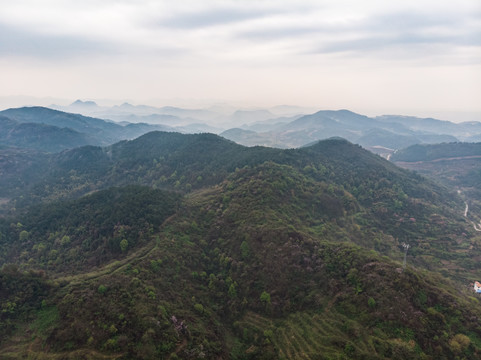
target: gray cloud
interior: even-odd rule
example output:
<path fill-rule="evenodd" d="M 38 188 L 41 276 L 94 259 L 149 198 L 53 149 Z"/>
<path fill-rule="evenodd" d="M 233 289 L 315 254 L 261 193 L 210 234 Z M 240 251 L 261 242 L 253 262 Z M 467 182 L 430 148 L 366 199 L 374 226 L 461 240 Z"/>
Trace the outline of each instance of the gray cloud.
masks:
<path fill-rule="evenodd" d="M 42 34 L 10 26 L 0 23 L 0 56 L 17 56 L 51 60 L 63 60 L 73 58 L 107 56 L 111 57 L 145 55 L 160 56 L 164 59 L 172 58 L 190 53 L 190 49 L 185 49 L 179 46 L 169 46 L 160 43 L 155 46 L 147 47 L 136 43 L 131 44 L 119 41 L 92 40 L 92 35 L 86 36 L 76 35 L 64 35 L 59 33 L 51 34 Z"/>
<path fill-rule="evenodd" d="M 114 23 L 109 37 L 96 37 L 95 30 L 87 28 L 83 31 L 75 31 L 76 35 L 63 35 L 60 27 L 55 34 L 40 34 L 29 29 L 0 24 L 0 55 L 19 55 L 46 58 L 60 58 L 96 55 L 118 55 L 136 53 L 173 57 L 198 53 L 211 46 L 210 51 L 235 51 L 240 46 L 267 45 L 274 42 L 293 54 L 352 53 L 369 53 L 391 49 L 446 44 L 446 52 L 457 46 L 481 46 L 481 11 L 468 13 L 459 12 L 431 11 L 416 12 L 412 11 L 373 13 L 373 9 L 352 18 L 342 16 L 344 12 L 349 16 L 349 8 L 335 14 L 341 19 L 333 21 L 329 7 L 321 8 L 318 4 L 289 2 L 281 6 L 276 2 L 243 2 L 227 1 L 212 3 L 208 6 L 201 6 L 196 10 L 186 10 L 185 6 L 166 8 L 161 16 L 153 15 L 154 20 L 148 20 L 149 16 L 140 16 L 126 24 L 144 38 L 130 37 L 128 32 L 116 28 L 122 23 Z M 208 29 L 199 35 L 198 29 Z M 245 41 L 239 46 L 238 40 Z"/>
<path fill-rule="evenodd" d="M 371 35 L 351 40 L 346 40 L 331 42 L 321 46 L 314 53 L 331 53 L 344 52 L 365 53 L 379 50 L 380 51 L 392 48 L 426 45 L 432 45 L 445 42 L 439 37 L 434 37 L 420 36 L 416 34 L 398 34 L 394 35 Z"/>
<path fill-rule="evenodd" d="M 290 25 L 288 26 L 272 28 L 254 29 L 240 32 L 236 34 L 236 38 L 244 39 L 261 42 L 268 41 L 275 41 L 295 38 L 301 36 L 305 36 L 322 33 L 328 32 L 332 30 L 327 28 L 322 28 L 318 26 L 303 26 L 301 25 L 295 26 Z"/>
<path fill-rule="evenodd" d="M 2 24 L 0 24 L 0 55 L 21 56 L 32 56 L 42 58 L 50 58 L 55 59 L 82 56 L 89 56 L 93 54 L 97 54 L 118 53 L 118 49 L 111 44 L 104 42 L 91 40 L 81 37 L 61 35 L 62 34 L 48 35 L 31 32 Z"/>
<path fill-rule="evenodd" d="M 361 19 L 336 23 L 328 23 L 319 12 L 319 22 L 312 21 L 305 26 L 300 20 L 298 25 L 289 24 L 285 26 L 281 23 L 274 26 L 241 31 L 235 34 L 236 38 L 259 43 L 278 41 L 290 42 L 290 48 L 303 54 L 342 53 L 351 54 L 365 54 L 396 49 L 406 53 L 412 50 L 412 57 L 422 56 L 422 47 L 440 53 L 448 53 L 460 46 L 468 46 L 477 47 L 481 46 L 481 14 L 475 12 L 467 14 L 453 12 L 449 14 L 432 12 L 404 12 L 372 14 Z M 296 46 L 294 42 L 303 40 L 302 45 Z M 393 56 L 398 57 L 399 51 L 393 51 Z M 429 53 L 424 56 L 434 55 L 434 53 Z"/>
<path fill-rule="evenodd" d="M 448 52 L 453 48 L 459 46 L 481 46 L 481 28 L 478 24 L 474 30 L 466 20 L 454 16 L 437 16 L 433 14 L 407 13 L 390 14 L 380 15 L 367 19 L 361 23 L 355 24 L 348 30 L 351 34 L 355 34 L 352 39 L 330 41 L 319 46 L 314 52 L 322 53 L 345 52 L 368 52 L 390 48 L 429 46 L 434 45 L 445 45 L 441 52 Z"/>
<path fill-rule="evenodd" d="M 367 30 L 377 30 L 401 32 L 432 27 L 457 27 L 462 25 L 462 21 L 453 14 L 448 15 L 443 13 L 439 14 L 432 12 L 423 12 L 425 13 L 405 11 L 401 12 L 376 14 L 364 20 L 360 25 Z"/>
<path fill-rule="evenodd" d="M 185 0 L 171 1 L 133 0 L 77 1 L 71 0 L 53 1 L 57 6 L 47 6 L 39 0 L 6 1 L 0 12 L 0 60 L 7 87 L 3 87 L 1 95 L 15 93 L 45 96 L 45 91 L 54 96 L 93 97 L 150 98 L 154 96 L 169 98 L 204 97 L 259 102 L 297 101 L 314 104 L 321 100 L 334 106 L 371 106 L 375 108 L 382 104 L 420 108 L 457 107 L 461 109 L 479 109 L 479 85 L 474 79 L 478 78 L 481 58 L 481 2 L 474 0 L 447 2 L 436 0 L 370 1 L 308 0 L 260 0 L 252 1 L 230 0 Z M 413 89 L 433 95 L 425 98 L 413 95 Z M 24 75 L 29 75 L 29 81 L 16 81 Z M 352 92 L 357 88 L 369 89 L 362 92 Z M 385 87 L 387 75 L 392 86 Z M 50 81 L 47 88 L 44 79 L 47 75 Z"/>
<path fill-rule="evenodd" d="M 157 20 L 156 24 L 163 27 L 183 29 L 195 29 L 215 26 L 236 23 L 265 17 L 270 15 L 276 10 L 270 9 L 260 9 L 241 7 L 218 7 L 196 11 L 191 11 L 175 14 L 169 17 Z"/>

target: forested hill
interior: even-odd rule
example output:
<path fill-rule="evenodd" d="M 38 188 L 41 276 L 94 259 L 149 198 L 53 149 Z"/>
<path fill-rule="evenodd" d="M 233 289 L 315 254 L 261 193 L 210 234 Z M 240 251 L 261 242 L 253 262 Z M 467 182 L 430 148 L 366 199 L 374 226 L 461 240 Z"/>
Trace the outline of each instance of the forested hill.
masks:
<path fill-rule="evenodd" d="M 85 145 L 93 145 L 106 146 L 124 139 L 132 139 L 152 130 L 170 130 L 169 126 L 157 125 L 151 125 L 143 123 L 121 125 L 111 121 L 64 112 L 43 107 L 22 107 L 0 111 L 0 145 L 6 145 L 16 147 L 32 149 L 43 151 L 56 152 Z"/>
<path fill-rule="evenodd" d="M 471 209 L 470 215 L 474 215 L 473 220 L 479 221 L 481 210 L 481 143 L 444 143 L 432 145 L 415 145 L 398 151 L 392 155 L 391 160 L 400 166 L 417 171 L 458 191 L 463 194 Z"/>
<path fill-rule="evenodd" d="M 54 126 L 44 124 L 32 123 L 22 123 L 0 115 L 0 144 L 14 147 L 25 148 L 55 152 L 70 148 L 86 145 L 95 140 L 85 134 L 80 133 L 69 128 L 61 128 Z"/>
<path fill-rule="evenodd" d="M 108 147 L 97 147 L 87 146 L 48 156 L 48 163 L 40 172 L 37 168 L 35 174 L 36 182 L 31 181 L 28 166 L 35 167 L 35 163 L 24 162 L 23 158 L 16 159 L 18 166 L 25 169 L 21 173 L 16 175 L 20 184 L 28 184 L 25 188 L 12 183 L 9 178 L 0 179 L 0 197 L 8 198 L 14 194 L 17 207 L 43 200 L 50 200 L 74 197 L 98 189 L 129 184 L 147 185 L 152 187 L 185 192 L 220 183 L 229 173 L 246 166 L 253 166 L 269 161 L 293 166 L 300 171 L 308 172 L 319 180 L 333 182 L 346 188 L 358 197 L 360 201 L 372 202 L 375 197 L 383 197 L 383 192 L 402 191 L 410 196 L 422 197 L 429 201 L 448 203 L 457 199 L 449 196 L 448 192 L 414 174 L 399 168 L 389 162 L 342 139 L 332 139 L 321 141 L 310 147 L 287 150 L 262 147 L 245 147 L 212 134 L 183 135 L 178 133 L 152 132 L 131 141 L 123 141 Z M 10 169 L 0 169 L 7 177 Z"/>
<path fill-rule="evenodd" d="M 34 168 L 33 153 L 13 153 L 6 164 L 17 163 L 19 168 L 1 168 L 4 173 L 12 172 L 19 180 L 14 186 L 0 178 L 3 198 L 15 193 L 5 205 L 0 222 L 0 358 L 173 359 L 331 359 L 481 359 L 480 299 L 468 289 L 470 282 L 481 277 L 481 237 L 463 217 L 464 203 L 447 189 L 341 139 L 329 139 L 305 148 L 286 150 L 258 147 L 247 148 L 211 134 L 187 135 L 153 132 L 131 141 L 125 141 L 106 147 L 84 147 L 55 154 L 45 154 Z M 403 270 L 403 242 L 410 245 Z M 27 179 L 34 172 L 39 180 Z"/>
<path fill-rule="evenodd" d="M 68 113 L 43 107 L 25 107 L 21 108 L 14 108 L 1 111 L 0 114 L 4 116 L 22 123 L 34 123 L 72 129 L 79 132 L 87 133 L 91 133 L 96 130 L 110 130 L 119 126 L 116 124 L 99 119 L 84 116 L 77 114 Z"/>
<path fill-rule="evenodd" d="M 457 142 L 453 143 L 429 144 L 419 144 L 410 146 L 404 149 L 399 150 L 392 154 L 391 160 L 395 162 L 398 161 L 408 162 L 427 161 L 456 158 L 481 156 L 481 143 L 468 143 Z"/>

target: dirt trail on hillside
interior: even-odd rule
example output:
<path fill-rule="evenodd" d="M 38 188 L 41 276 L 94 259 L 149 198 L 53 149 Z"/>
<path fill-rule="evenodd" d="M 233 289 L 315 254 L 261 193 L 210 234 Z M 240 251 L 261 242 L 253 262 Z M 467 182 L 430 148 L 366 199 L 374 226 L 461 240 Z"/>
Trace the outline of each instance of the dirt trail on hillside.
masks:
<path fill-rule="evenodd" d="M 478 226 L 475 222 L 474 222 L 470 220 L 467 216 L 468 215 L 469 207 L 468 203 L 465 200 L 466 209 L 465 207 L 464 217 L 470 222 L 471 222 L 475 230 L 476 231 L 481 232 L 481 220 Z"/>

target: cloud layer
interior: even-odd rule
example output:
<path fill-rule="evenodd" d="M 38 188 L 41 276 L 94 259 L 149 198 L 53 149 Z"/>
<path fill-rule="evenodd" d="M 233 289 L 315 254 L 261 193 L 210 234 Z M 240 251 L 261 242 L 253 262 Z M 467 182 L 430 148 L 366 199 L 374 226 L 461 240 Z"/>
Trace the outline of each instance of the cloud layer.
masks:
<path fill-rule="evenodd" d="M 186 73 L 196 82 L 227 75 L 232 81 L 237 81 L 237 90 L 231 92 L 230 97 L 241 96 L 247 83 L 241 79 L 245 76 L 257 77 L 267 68 L 266 81 L 276 82 L 274 68 L 280 78 L 288 76 L 293 87 L 312 89 L 319 88 L 307 80 L 309 70 L 313 80 L 333 81 L 335 72 L 342 79 L 346 73 L 353 73 L 362 69 L 376 79 L 374 69 L 406 72 L 411 67 L 441 67 L 457 73 L 464 86 L 469 82 L 467 74 L 480 78 L 479 65 L 481 61 L 481 4 L 478 0 L 438 1 L 321 1 L 246 1 L 222 0 L 189 1 L 111 0 L 99 1 L 45 0 L 17 0 L 0 4 L 0 61 L 11 73 L 20 72 L 20 65 L 35 73 L 35 67 L 43 70 L 58 66 L 65 70 L 90 71 L 106 92 L 109 87 L 105 84 L 115 78 L 115 72 L 128 71 L 145 82 L 145 92 L 160 89 L 148 81 L 170 81 L 177 78 L 182 80 L 170 89 L 179 97 Z M 32 78 L 31 91 L 18 87 L 14 90 L 31 94 L 39 91 Z M 354 85 L 366 77 L 356 73 L 348 86 Z M 225 90 L 198 95 L 217 97 Z M 128 75 L 116 73 L 126 81 L 134 81 Z M 195 90 L 210 88 L 194 82 Z M 428 79 L 418 78 L 426 88 Z M 277 88 L 264 84 L 264 91 Z M 79 94 L 87 90 L 78 84 Z M 60 92 L 63 85 L 59 82 L 56 92 Z M 452 74 L 448 74 L 446 80 L 457 77 Z M 203 72 L 209 76 L 198 75 L 195 71 Z M 217 78 L 218 87 L 225 83 Z M 241 74 L 240 79 L 229 71 Z M 7 88 L 0 95 L 9 95 Z M 127 90 L 124 96 L 133 96 Z M 106 62 L 111 65 L 106 72 Z M 415 70 L 411 76 L 420 74 Z"/>

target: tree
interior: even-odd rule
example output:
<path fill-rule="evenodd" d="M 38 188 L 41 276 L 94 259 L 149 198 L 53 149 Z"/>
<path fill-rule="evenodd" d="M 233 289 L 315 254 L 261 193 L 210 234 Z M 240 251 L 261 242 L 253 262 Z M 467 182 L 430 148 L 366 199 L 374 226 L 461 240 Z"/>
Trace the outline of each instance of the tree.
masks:
<path fill-rule="evenodd" d="M 125 252 L 127 250 L 128 246 L 128 240 L 124 239 L 122 241 L 121 239 L 119 246 L 120 244 L 120 248 L 122 252 Z"/>
<path fill-rule="evenodd" d="M 260 296 L 260 301 L 267 305 L 270 305 L 271 301 L 270 294 L 265 291 L 264 290 Z"/>
<path fill-rule="evenodd" d="M 368 305 L 370 308 L 374 308 L 376 306 L 376 302 L 374 298 L 370 297 L 369 297 L 368 301 Z"/>
<path fill-rule="evenodd" d="M 247 259 L 249 255 L 249 247 L 246 241 L 243 241 L 240 246 L 241 251 L 241 255 L 243 259 Z"/>
<path fill-rule="evenodd" d="M 69 244 L 71 240 L 69 236 L 67 235 L 65 235 L 65 237 L 64 235 L 60 241 L 60 245 L 65 246 Z"/>
<path fill-rule="evenodd" d="M 231 298 L 235 298 L 237 297 L 236 284 L 237 283 L 232 283 L 229 288 L 228 293 Z"/>
<path fill-rule="evenodd" d="M 263 291 L 260 296 L 260 300 L 263 304 L 264 306 L 264 310 L 268 313 L 270 313 L 272 309 L 271 308 L 271 298 L 269 293 L 265 291 Z"/>
<path fill-rule="evenodd" d="M 204 312 L 204 308 L 202 304 L 196 303 L 194 306 L 194 308 L 198 313 L 203 314 Z"/>
<path fill-rule="evenodd" d="M 30 235 L 28 231 L 24 230 L 22 230 L 19 235 L 19 240 L 22 242 L 28 239 L 29 235 Z"/>
<path fill-rule="evenodd" d="M 471 341 L 468 336 L 467 336 L 463 334 L 456 334 L 449 342 L 450 348 L 451 346 L 452 351 L 458 354 L 465 350 L 469 345 L 470 345 Z"/>

